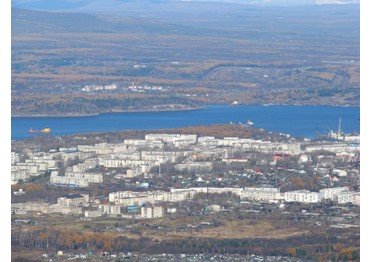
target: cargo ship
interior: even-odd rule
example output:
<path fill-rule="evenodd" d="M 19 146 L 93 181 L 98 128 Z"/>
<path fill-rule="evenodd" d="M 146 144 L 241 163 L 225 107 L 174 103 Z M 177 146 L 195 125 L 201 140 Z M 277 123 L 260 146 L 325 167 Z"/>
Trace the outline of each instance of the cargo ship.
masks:
<path fill-rule="evenodd" d="M 51 129 L 49 128 L 45 128 L 41 130 L 35 130 L 31 128 L 31 129 L 28 130 L 29 133 L 47 133 L 51 132 Z"/>

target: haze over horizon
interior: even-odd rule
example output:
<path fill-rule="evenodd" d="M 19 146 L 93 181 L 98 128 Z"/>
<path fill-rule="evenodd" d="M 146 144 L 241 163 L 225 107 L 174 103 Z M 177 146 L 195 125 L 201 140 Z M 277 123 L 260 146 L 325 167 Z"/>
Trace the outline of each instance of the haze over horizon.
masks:
<path fill-rule="evenodd" d="M 333 5 L 356 4 L 360 4 L 360 0 L 143 0 L 139 1 L 127 0 L 109 0 L 104 2 L 95 0 L 78 0 L 74 1 L 70 0 L 57 0 L 53 1 L 41 0 L 12 0 L 11 3 L 12 7 L 41 10 L 60 11 L 103 11 L 110 10 L 114 12 L 115 8 L 135 5 L 142 9 L 145 4 L 156 5 L 160 4 L 164 5 L 185 2 L 202 3 L 231 4 L 253 5 L 262 6 L 292 6 L 315 5 Z"/>

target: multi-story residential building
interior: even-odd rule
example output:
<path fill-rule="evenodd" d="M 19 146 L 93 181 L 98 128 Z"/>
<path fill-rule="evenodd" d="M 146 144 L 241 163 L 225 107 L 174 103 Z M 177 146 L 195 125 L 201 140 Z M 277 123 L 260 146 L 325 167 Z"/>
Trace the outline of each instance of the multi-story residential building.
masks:
<path fill-rule="evenodd" d="M 120 199 L 122 199 L 136 196 L 133 192 L 129 191 L 120 191 L 118 192 L 113 192 L 109 193 L 109 202 L 115 202 L 115 200 Z"/>
<path fill-rule="evenodd" d="M 348 153 L 352 153 L 360 150 L 360 146 L 356 146 L 354 145 L 352 146 L 347 143 L 321 143 L 317 144 L 311 143 L 312 144 L 304 145 L 305 149 L 304 148 L 305 152 L 312 152 L 317 151 L 324 150 L 336 153 L 344 153 L 344 152 Z"/>
<path fill-rule="evenodd" d="M 288 202 L 311 203 L 316 203 L 320 201 L 319 193 L 315 192 L 311 192 L 307 190 L 299 190 L 297 191 L 293 191 L 285 192 L 285 201 Z"/>
<path fill-rule="evenodd" d="M 187 145 L 195 144 L 197 140 L 197 135 L 174 134 L 173 134 L 149 134 L 145 136 L 145 140 L 150 141 L 160 141 L 164 143 L 169 143 L 173 144 L 178 147 L 189 146 Z"/>
<path fill-rule="evenodd" d="M 244 188 L 241 192 L 241 196 L 240 196 L 242 200 L 245 199 L 260 201 L 270 201 L 275 200 L 278 193 L 280 193 L 280 192 L 279 188 L 266 188 L 260 187 L 262 188 Z"/>
<path fill-rule="evenodd" d="M 141 207 L 141 217 L 144 218 L 159 218 L 164 216 L 164 209 L 162 206 L 150 205 L 148 203 Z"/>
<path fill-rule="evenodd" d="M 51 184 L 59 186 L 79 187 L 88 187 L 89 185 L 89 183 L 87 179 L 83 179 L 72 177 L 60 176 L 56 176 L 52 177 L 51 175 L 50 182 Z"/>
<path fill-rule="evenodd" d="M 214 138 L 216 137 L 210 136 L 202 136 L 204 137 L 199 137 L 198 140 L 198 145 L 201 146 L 214 147 L 218 145 L 218 140 Z"/>
<path fill-rule="evenodd" d="M 95 173 L 79 172 L 65 172 L 65 176 L 67 177 L 79 179 L 84 179 L 88 181 L 88 183 L 102 183 L 103 181 L 103 174 L 99 173 Z"/>
<path fill-rule="evenodd" d="M 154 161 L 135 160 L 123 159 L 117 158 L 117 156 L 115 155 L 109 155 L 107 156 L 103 156 L 98 158 L 99 162 L 99 165 L 101 165 L 105 167 L 114 168 L 129 167 L 131 168 L 143 166 L 153 166 L 158 164 Z"/>
<path fill-rule="evenodd" d="M 11 184 L 17 184 L 21 179 L 21 181 L 28 180 L 30 177 L 30 172 L 27 170 L 19 170 L 17 167 L 13 166 L 11 168 Z"/>
<path fill-rule="evenodd" d="M 84 217 L 90 218 L 101 217 L 102 215 L 102 213 L 100 209 L 93 209 L 95 210 L 90 209 L 89 210 L 85 210 L 84 213 Z"/>
<path fill-rule="evenodd" d="M 86 160 L 82 163 L 80 163 L 76 165 L 72 166 L 72 172 L 84 172 L 88 170 L 96 168 L 98 164 L 99 163 L 97 158 L 91 158 Z"/>
<path fill-rule="evenodd" d="M 102 183 L 103 181 L 103 175 L 99 173 L 93 173 L 67 172 L 66 171 L 65 176 L 58 176 L 58 171 L 51 171 L 50 183 L 56 185 L 62 185 L 74 187 L 85 187 L 89 186 L 89 183 Z"/>
<path fill-rule="evenodd" d="M 100 143 L 92 146 L 88 145 L 78 145 L 77 149 L 81 152 L 87 152 L 94 153 L 98 155 L 112 154 L 114 151 L 114 144 L 104 143 Z"/>
<path fill-rule="evenodd" d="M 213 166 L 212 162 L 189 162 L 191 163 L 187 163 L 177 164 L 175 166 L 175 170 L 179 171 L 198 172 L 208 172 L 212 171 Z"/>
<path fill-rule="evenodd" d="M 357 203 L 358 200 L 355 198 L 357 198 L 361 195 L 360 194 L 359 192 L 351 191 L 344 191 L 340 193 L 339 193 L 337 197 L 337 200 L 339 204 L 353 203 L 353 202 Z M 360 197 L 359 200 L 360 202 Z"/>
<path fill-rule="evenodd" d="M 141 151 L 141 160 L 158 162 L 162 163 L 169 162 L 176 162 L 177 158 L 184 156 L 188 153 L 184 151 L 171 152 L 173 151 Z"/>
<path fill-rule="evenodd" d="M 66 186 L 75 187 L 87 187 L 89 186 L 89 182 L 88 179 L 77 178 L 75 177 L 60 176 L 58 175 L 58 171 L 52 171 L 51 174 L 50 179 L 50 183 L 54 185 Z"/>
<path fill-rule="evenodd" d="M 262 152 L 272 152 L 292 154 L 297 154 L 301 152 L 300 143 L 282 143 L 267 141 L 247 139 L 243 139 L 235 137 L 226 137 L 223 139 L 218 141 L 218 146 L 225 146 L 237 148 L 241 148 L 254 150 L 258 150 Z"/>
<path fill-rule="evenodd" d="M 71 160 L 78 159 L 83 160 L 94 157 L 95 154 L 92 152 L 82 152 L 77 150 L 75 151 L 69 151 L 57 152 L 59 153 L 55 155 L 59 155 L 64 162 L 68 162 L 66 161 Z"/>
<path fill-rule="evenodd" d="M 134 150 L 142 148 L 154 148 L 160 149 L 164 148 L 164 144 L 162 141 L 156 140 L 152 141 L 139 139 L 127 139 L 129 140 L 124 140 L 124 145 L 129 149 L 134 149 Z"/>
<path fill-rule="evenodd" d="M 11 164 L 14 165 L 19 162 L 20 162 L 20 159 L 19 154 L 18 154 L 15 152 L 11 152 Z"/>
<path fill-rule="evenodd" d="M 99 205 L 98 208 L 101 212 L 103 214 L 113 215 L 117 215 L 121 214 L 121 207 L 117 205 Z"/>
<path fill-rule="evenodd" d="M 339 193 L 346 191 L 349 191 L 349 188 L 347 187 L 336 187 L 334 188 L 325 188 L 320 190 L 319 192 L 321 199 L 325 199 L 336 200 Z"/>
<path fill-rule="evenodd" d="M 110 203 L 114 203 L 116 205 L 124 206 L 137 205 L 141 205 L 147 202 L 148 200 L 148 195 L 146 192 L 142 192 L 122 191 L 118 191 L 120 192 L 115 192 L 109 193 L 109 201 Z"/>
<path fill-rule="evenodd" d="M 189 199 L 193 198 L 196 193 L 208 193 L 215 194 L 228 193 L 232 193 L 238 196 L 240 196 L 243 189 L 244 188 L 225 187 L 220 188 L 216 187 L 191 187 L 193 188 L 183 189 L 176 189 L 172 188 L 171 187 L 170 192 L 174 193 L 178 192 L 182 192 L 184 194 L 187 192 L 191 193 L 190 194 L 188 199 Z"/>
<path fill-rule="evenodd" d="M 46 169 L 45 165 L 43 165 L 41 166 L 35 163 L 31 162 L 26 162 L 24 163 L 18 163 L 15 165 L 13 170 L 16 171 L 27 171 L 30 176 L 37 176 L 46 171 Z"/>
<path fill-rule="evenodd" d="M 109 202 L 114 203 L 117 205 L 124 206 L 137 205 L 141 205 L 149 201 L 170 202 L 177 202 L 193 198 L 195 194 L 195 190 L 180 190 L 173 192 L 156 191 L 146 192 L 133 192 L 129 191 L 113 192 L 109 194 Z"/>
<path fill-rule="evenodd" d="M 87 194 L 69 194 L 67 195 L 66 195 L 57 199 L 57 201 L 58 205 L 63 206 L 80 206 L 84 204 L 89 202 L 89 195 Z"/>
<path fill-rule="evenodd" d="M 119 199 L 115 199 L 114 203 L 115 205 L 119 205 L 125 207 L 133 205 L 135 205 L 139 206 L 145 203 L 149 200 L 148 197 L 149 196 L 143 196 L 139 195 L 139 196 L 125 198 Z"/>

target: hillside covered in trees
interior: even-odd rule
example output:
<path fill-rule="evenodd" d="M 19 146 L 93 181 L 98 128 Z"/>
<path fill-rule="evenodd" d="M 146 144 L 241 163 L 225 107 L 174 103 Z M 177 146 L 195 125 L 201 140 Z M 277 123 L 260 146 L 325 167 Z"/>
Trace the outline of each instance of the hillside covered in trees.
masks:
<path fill-rule="evenodd" d="M 116 12 L 107 10 L 100 13 L 62 12 L 55 13 L 15 8 L 12 9 L 12 115 L 40 115 L 93 114 L 113 111 L 174 110 L 213 104 L 230 104 L 235 101 L 241 104 L 358 105 L 360 101 L 359 5 L 309 6 L 305 9 L 296 6 L 282 7 L 253 6 L 229 3 L 209 4 L 198 2 L 161 1 L 155 4 L 150 1 L 125 2 Z M 210 13 L 212 6 L 218 15 Z M 170 4 L 174 9 L 170 10 L 165 7 Z M 40 101 L 35 101 L 34 97 L 40 97 Z"/>

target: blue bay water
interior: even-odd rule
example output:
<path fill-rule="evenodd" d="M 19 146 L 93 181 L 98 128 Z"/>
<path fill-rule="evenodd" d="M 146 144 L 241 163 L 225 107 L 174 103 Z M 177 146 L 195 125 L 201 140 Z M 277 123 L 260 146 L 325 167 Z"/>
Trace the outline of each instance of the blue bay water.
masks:
<path fill-rule="evenodd" d="M 210 106 L 204 109 L 188 111 L 154 112 L 122 113 L 102 114 L 97 116 L 77 117 L 11 117 L 11 136 L 12 140 L 20 140 L 35 135 L 27 132 L 30 128 L 35 129 L 51 128 L 52 132 L 48 135 L 58 136 L 71 135 L 79 133 L 136 130 L 164 129 L 213 124 L 227 124 L 231 122 L 236 123 L 240 122 L 245 123 L 249 120 L 254 122 L 256 128 L 262 128 L 269 131 L 289 134 L 296 137 L 301 137 L 314 138 L 331 130 L 337 131 L 340 116 L 341 120 L 342 131 L 346 133 L 360 132 L 360 107 L 307 106 L 218 106 Z"/>

